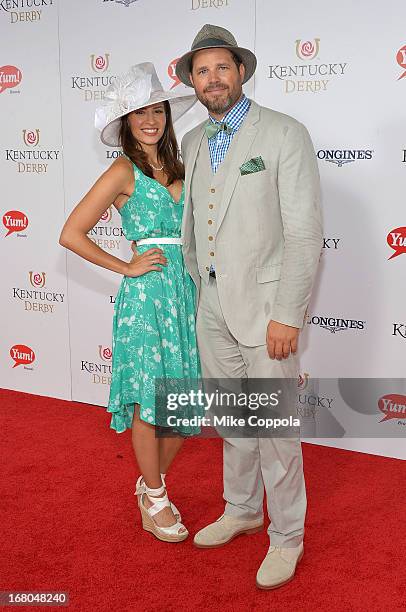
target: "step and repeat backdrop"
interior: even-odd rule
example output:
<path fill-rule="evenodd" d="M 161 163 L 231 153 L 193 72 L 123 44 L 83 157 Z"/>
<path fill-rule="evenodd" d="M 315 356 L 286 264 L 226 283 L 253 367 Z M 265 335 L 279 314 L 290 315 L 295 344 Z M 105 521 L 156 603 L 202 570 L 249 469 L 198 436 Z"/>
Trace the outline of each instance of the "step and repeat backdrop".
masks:
<path fill-rule="evenodd" d="M 120 152 L 101 143 L 94 128 L 94 112 L 112 78 L 138 62 L 153 61 L 165 89 L 183 89 L 174 72 L 177 58 L 190 48 L 194 36 L 204 23 L 214 23 L 231 29 L 240 45 L 255 50 L 259 63 L 255 76 L 245 87 L 246 94 L 261 104 L 294 116 L 310 129 L 321 173 L 325 234 L 317 282 L 301 338 L 301 369 L 298 410 L 308 427 L 303 434 L 318 443 L 405 458 L 406 408 L 405 360 L 406 338 L 406 218 L 405 214 L 406 158 L 406 4 L 401 0 L 389 3 L 344 0 L 328 6 L 321 0 L 281 2 L 272 0 L 0 0 L 0 104 L 2 123 L 0 150 L 1 187 L 2 331 L 0 342 L 0 385 L 5 388 L 106 406 L 111 372 L 111 323 L 119 276 L 89 264 L 59 246 L 58 238 L 66 216 Z M 130 248 L 122 234 L 119 215 L 112 206 L 88 234 L 95 243 L 115 256 L 130 258 Z M 176 126 L 178 139 L 207 115 L 199 103 Z M 331 437 L 326 436 L 327 427 L 317 431 L 317 414 L 330 422 Z"/>

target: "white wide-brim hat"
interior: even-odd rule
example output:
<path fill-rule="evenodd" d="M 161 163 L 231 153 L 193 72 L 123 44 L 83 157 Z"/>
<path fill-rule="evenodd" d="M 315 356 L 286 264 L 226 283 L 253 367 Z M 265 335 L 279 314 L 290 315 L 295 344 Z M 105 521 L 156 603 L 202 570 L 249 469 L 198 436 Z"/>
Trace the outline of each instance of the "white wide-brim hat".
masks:
<path fill-rule="evenodd" d="M 133 111 L 147 106 L 166 101 L 170 103 L 173 123 L 193 106 L 197 99 L 195 95 L 190 95 L 189 90 L 178 92 L 164 91 L 156 73 L 154 65 L 148 61 L 131 67 L 127 73 L 114 79 L 105 92 L 104 100 L 101 106 L 95 110 L 95 128 L 101 131 L 101 139 L 104 144 L 115 147 L 120 146 L 119 137 L 121 123 L 120 118 Z"/>

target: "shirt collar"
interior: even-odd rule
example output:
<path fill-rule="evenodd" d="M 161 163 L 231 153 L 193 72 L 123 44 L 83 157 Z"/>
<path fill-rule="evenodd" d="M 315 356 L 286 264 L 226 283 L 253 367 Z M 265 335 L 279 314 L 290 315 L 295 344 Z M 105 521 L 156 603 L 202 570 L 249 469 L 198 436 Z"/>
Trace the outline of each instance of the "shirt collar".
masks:
<path fill-rule="evenodd" d="M 210 114 L 209 117 L 210 121 L 216 124 L 221 124 L 225 123 L 231 128 L 235 131 L 237 131 L 241 125 L 247 114 L 250 108 L 251 101 L 243 94 L 241 98 L 237 104 L 225 115 L 221 121 L 216 120 Z"/>

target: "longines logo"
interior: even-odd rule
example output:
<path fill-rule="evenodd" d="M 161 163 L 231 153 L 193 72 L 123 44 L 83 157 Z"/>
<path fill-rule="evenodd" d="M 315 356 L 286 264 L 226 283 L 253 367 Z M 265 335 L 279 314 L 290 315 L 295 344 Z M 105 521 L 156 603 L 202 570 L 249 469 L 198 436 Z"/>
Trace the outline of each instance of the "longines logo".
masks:
<path fill-rule="evenodd" d="M 106 149 L 106 158 L 109 159 L 116 159 L 119 157 L 124 156 L 124 154 L 122 151 L 118 150 L 112 150 Z"/>
<path fill-rule="evenodd" d="M 29 22 L 37 22 L 41 20 L 43 11 L 43 7 L 47 7 L 53 5 L 53 0 L 2 0 L 0 3 L 0 11 L 4 11 L 8 13 L 10 17 L 10 23 Z M 24 8 L 41 7 L 39 10 L 23 10 Z"/>
<path fill-rule="evenodd" d="M 384 416 L 380 421 L 381 423 L 389 420 L 396 419 L 398 420 L 398 424 L 401 425 L 406 424 L 401 421 L 401 419 L 406 419 L 406 396 L 399 394 L 386 394 L 378 400 L 378 407 L 380 411 Z"/>
<path fill-rule="evenodd" d="M 396 58 L 398 65 L 402 68 L 403 72 L 402 73 L 398 78 L 397 80 L 399 80 L 405 77 L 406 75 L 406 44 L 399 49 L 397 53 Z"/>
<path fill-rule="evenodd" d="M 191 10 L 196 10 L 200 9 L 213 8 L 217 9 L 224 8 L 229 6 L 229 0 L 191 0 Z"/>
<path fill-rule="evenodd" d="M 18 366 L 23 365 L 24 369 L 33 370 L 33 367 L 28 367 L 34 362 L 36 357 L 34 352 L 31 348 L 26 345 L 22 344 L 16 344 L 10 348 L 9 354 L 11 358 L 14 362 L 13 368 Z"/>
<path fill-rule="evenodd" d="M 85 360 L 81 360 L 81 371 L 90 374 L 91 382 L 94 384 L 101 384 L 110 385 L 111 383 L 112 365 L 111 367 L 112 352 L 109 347 L 103 347 L 103 345 L 98 345 L 98 355 L 104 363 L 99 363 Z"/>
<path fill-rule="evenodd" d="M 137 1 L 138 0 L 101 0 L 104 2 L 102 3 L 109 2 L 113 2 L 117 4 L 120 4 L 128 8 L 130 5 Z"/>
<path fill-rule="evenodd" d="M 314 41 L 306 41 L 302 42 L 300 39 L 295 41 L 295 54 L 303 63 L 295 65 L 283 65 L 277 64 L 268 66 L 269 70 L 268 78 L 282 81 L 285 93 L 301 92 L 306 93 L 317 93 L 328 90 L 327 89 L 331 79 L 336 77 L 343 76 L 347 68 L 348 63 L 309 63 L 315 59 L 319 60 L 318 56 L 320 51 L 320 39 L 315 37 Z"/>
<path fill-rule="evenodd" d="M 403 338 L 404 339 L 406 339 L 406 324 L 402 323 L 393 323 L 393 328 L 392 335 L 395 336 L 399 336 Z"/>
<path fill-rule="evenodd" d="M 346 164 L 354 162 L 360 160 L 371 160 L 374 152 L 372 150 L 340 149 L 332 149 L 330 150 L 318 150 L 317 155 L 318 159 L 335 164 L 339 167 L 341 167 Z"/>
<path fill-rule="evenodd" d="M 23 234 L 24 230 L 28 227 L 29 223 L 28 218 L 22 211 L 17 211 L 13 210 L 6 212 L 3 216 L 3 224 L 8 233 L 5 234 L 5 238 L 14 233 L 16 233 L 18 237 L 22 237 L 26 238 L 28 234 Z"/>
<path fill-rule="evenodd" d="M 355 330 L 359 331 L 364 330 L 366 325 L 366 321 L 346 319 L 327 316 L 307 315 L 307 324 L 317 326 L 327 330 L 333 333 L 346 330 Z"/>
<path fill-rule="evenodd" d="M 22 129 L 22 140 L 24 145 L 31 148 L 25 149 L 5 149 L 5 160 L 16 163 L 15 168 L 18 173 L 29 173 L 40 174 L 47 173 L 50 167 L 50 163 L 59 159 L 60 150 L 47 150 L 40 147 L 40 131 L 37 127 L 36 129 Z"/>
<path fill-rule="evenodd" d="M 97 76 L 89 76 L 85 75 L 71 76 L 71 88 L 81 91 L 83 94 L 84 101 L 96 101 L 103 100 L 105 91 L 115 77 L 107 74 L 111 62 L 109 53 L 99 54 L 90 54 L 90 68 L 94 73 L 98 73 Z"/>
<path fill-rule="evenodd" d="M 20 90 L 14 90 L 21 82 L 22 78 L 22 74 L 20 69 L 12 65 L 7 65 L 0 67 L 0 94 L 7 89 L 11 89 L 9 93 L 20 93 Z"/>
<path fill-rule="evenodd" d="M 18 300 L 24 304 L 24 310 L 27 311 L 39 312 L 43 314 L 53 314 L 58 304 L 64 303 L 65 294 L 46 289 L 46 272 L 40 272 L 28 271 L 28 279 L 30 284 L 33 289 L 13 287 L 12 299 Z"/>
<path fill-rule="evenodd" d="M 387 236 L 387 244 L 395 251 L 388 259 L 390 260 L 402 254 L 406 253 L 406 227 L 399 227 L 390 231 Z"/>
<path fill-rule="evenodd" d="M 97 225 L 92 228 L 87 234 L 92 241 L 104 250 L 115 251 L 120 249 L 121 238 L 125 235 L 121 226 L 112 225 L 113 219 L 112 206 L 101 217 Z"/>

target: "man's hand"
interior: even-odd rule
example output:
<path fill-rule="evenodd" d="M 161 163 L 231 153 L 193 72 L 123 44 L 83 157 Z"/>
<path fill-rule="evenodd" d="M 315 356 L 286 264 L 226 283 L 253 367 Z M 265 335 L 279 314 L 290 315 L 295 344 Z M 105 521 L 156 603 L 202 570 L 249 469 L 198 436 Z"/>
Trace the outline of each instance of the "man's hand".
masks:
<path fill-rule="evenodd" d="M 268 354 L 271 359 L 276 359 L 281 360 L 285 358 L 288 358 L 291 353 L 293 354 L 297 352 L 298 344 L 299 328 L 290 326 L 271 320 L 268 325 L 266 338 Z"/>

